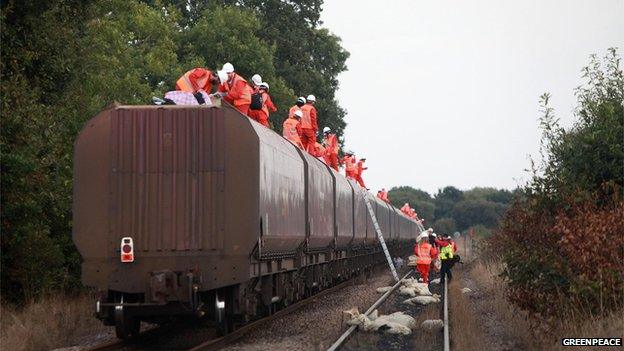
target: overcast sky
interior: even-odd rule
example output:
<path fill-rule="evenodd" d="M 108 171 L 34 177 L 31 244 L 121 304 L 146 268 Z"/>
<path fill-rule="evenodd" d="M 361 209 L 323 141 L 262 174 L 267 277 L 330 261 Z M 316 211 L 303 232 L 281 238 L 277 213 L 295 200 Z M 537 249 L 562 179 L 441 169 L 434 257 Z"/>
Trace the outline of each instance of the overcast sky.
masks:
<path fill-rule="evenodd" d="M 511 189 L 527 178 L 528 154 L 537 159 L 540 133 L 538 126 L 538 96 L 544 92 L 550 92 L 552 105 L 565 126 L 570 126 L 575 99 L 573 89 L 581 83 L 580 70 L 587 63 L 591 52 L 603 57 L 607 48 L 615 46 L 624 49 L 624 0 L 545 1 L 457 0 L 392 0 L 386 1 L 326 0 L 322 17 L 324 26 L 340 37 L 351 56 L 347 61 L 348 71 L 340 75 L 339 103 L 347 110 L 346 148 L 367 159 L 369 169 L 363 176 L 372 191 L 399 185 L 409 185 L 434 193 L 441 187 L 452 184 L 462 190 L 484 185 Z"/>

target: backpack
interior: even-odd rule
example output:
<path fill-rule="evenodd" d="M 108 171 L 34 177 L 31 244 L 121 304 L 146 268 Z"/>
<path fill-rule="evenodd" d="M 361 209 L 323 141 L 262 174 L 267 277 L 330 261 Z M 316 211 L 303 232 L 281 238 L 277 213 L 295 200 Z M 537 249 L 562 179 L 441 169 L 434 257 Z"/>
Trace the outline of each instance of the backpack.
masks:
<path fill-rule="evenodd" d="M 263 106 L 263 97 L 261 92 L 256 92 L 251 95 L 251 100 L 250 109 L 253 110 L 261 110 Z"/>

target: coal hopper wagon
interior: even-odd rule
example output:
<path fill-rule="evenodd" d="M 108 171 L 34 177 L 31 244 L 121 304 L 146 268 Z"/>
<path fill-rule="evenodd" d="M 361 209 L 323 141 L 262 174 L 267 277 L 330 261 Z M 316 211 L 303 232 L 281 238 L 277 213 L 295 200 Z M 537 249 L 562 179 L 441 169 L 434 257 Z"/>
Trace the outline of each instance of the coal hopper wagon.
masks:
<path fill-rule="evenodd" d="M 292 144 L 273 131 L 251 120 L 227 104 L 219 108 L 191 106 L 114 106 L 103 111 L 87 122 L 75 141 L 74 156 L 73 239 L 82 257 L 82 280 L 85 285 L 97 288 L 100 293 L 95 305 L 96 315 L 105 325 L 115 326 L 118 337 L 127 338 L 139 334 L 140 321 L 159 322 L 195 317 L 215 324 L 224 332 L 277 310 L 372 268 L 385 260 L 364 201 L 364 193 L 359 186 Z M 394 256 L 408 254 L 418 233 L 417 224 L 392 206 L 368 195 L 389 248 Z"/>

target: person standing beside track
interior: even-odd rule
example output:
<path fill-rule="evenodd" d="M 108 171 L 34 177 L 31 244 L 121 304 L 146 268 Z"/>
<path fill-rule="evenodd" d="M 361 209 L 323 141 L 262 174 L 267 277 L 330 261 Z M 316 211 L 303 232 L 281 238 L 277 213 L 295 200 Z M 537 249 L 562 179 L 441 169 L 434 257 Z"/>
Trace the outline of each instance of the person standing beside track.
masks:
<path fill-rule="evenodd" d="M 452 278 L 452 274 L 451 269 L 454 263 L 454 255 L 456 247 L 452 241 L 449 234 L 445 234 L 442 240 L 435 239 L 436 244 L 440 247 L 440 254 L 439 252 L 441 262 L 440 279 L 441 284 L 444 284 L 446 276 L 449 280 L 449 282 Z"/>
<path fill-rule="evenodd" d="M 430 266 L 433 258 L 435 258 L 436 252 L 432 245 L 428 242 L 428 235 L 427 231 L 425 231 L 419 235 L 417 243 L 414 248 L 414 254 L 417 256 L 416 267 L 420 275 L 422 282 L 427 283 L 429 282 L 429 276 Z"/>

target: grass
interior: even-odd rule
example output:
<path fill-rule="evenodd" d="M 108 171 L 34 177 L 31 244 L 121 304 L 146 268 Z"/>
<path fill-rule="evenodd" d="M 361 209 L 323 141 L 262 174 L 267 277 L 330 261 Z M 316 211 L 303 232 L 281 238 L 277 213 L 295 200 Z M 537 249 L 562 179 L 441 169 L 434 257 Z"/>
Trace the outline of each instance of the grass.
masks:
<path fill-rule="evenodd" d="M 577 306 L 570 306 L 570 316 L 549 326 L 540 323 L 536 320 L 529 318 L 528 314 L 518 309 L 506 300 L 506 285 L 498 276 L 502 267 L 496 263 L 485 264 L 477 260 L 469 266 L 459 271 L 449 290 L 451 346 L 452 350 L 483 350 L 494 349 L 527 350 L 581 350 L 587 348 L 563 347 L 560 340 L 565 337 L 624 337 L 624 318 L 621 311 L 602 316 L 593 316 L 579 311 Z M 462 294 L 459 278 L 464 273 L 477 287 L 471 294 Z"/>
<path fill-rule="evenodd" d="M 0 306 L 0 345 L 3 350 L 46 350 L 83 344 L 93 343 L 99 338 L 108 337 L 111 329 L 102 325 L 102 323 L 93 316 L 93 310 L 95 298 L 87 294 L 73 297 L 51 296 L 29 304 L 22 308 L 18 308 L 10 306 Z"/>

